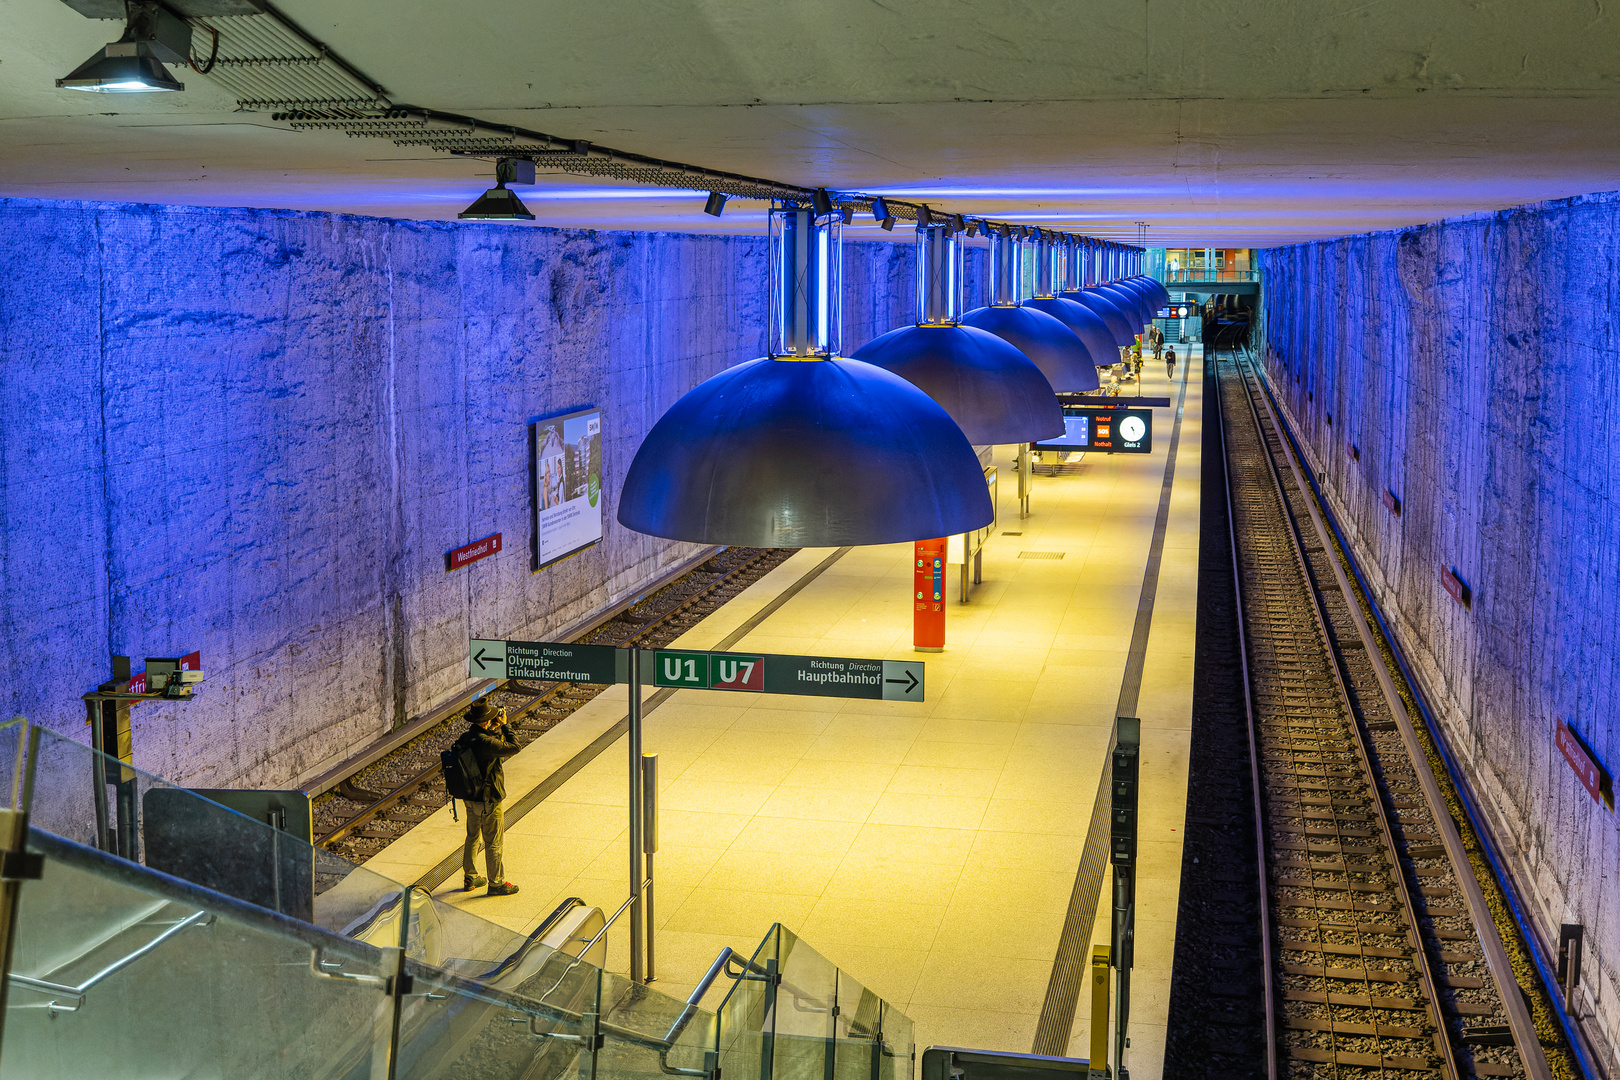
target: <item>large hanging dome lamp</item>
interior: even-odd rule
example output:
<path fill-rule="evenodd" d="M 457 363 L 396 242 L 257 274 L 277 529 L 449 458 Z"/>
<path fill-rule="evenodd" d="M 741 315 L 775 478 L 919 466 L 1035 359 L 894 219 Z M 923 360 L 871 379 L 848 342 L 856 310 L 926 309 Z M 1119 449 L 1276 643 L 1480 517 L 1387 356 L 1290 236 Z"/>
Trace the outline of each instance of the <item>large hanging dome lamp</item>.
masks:
<path fill-rule="evenodd" d="M 988 445 L 1038 441 L 1059 436 L 1066 430 L 1061 407 L 1047 378 L 1029 357 L 1004 339 L 986 331 L 960 325 L 961 254 L 952 224 L 930 224 L 917 230 L 918 303 L 917 324 L 891 330 L 856 350 L 852 357 L 897 374 L 925 392 L 949 414 L 972 445 Z"/>
<path fill-rule="evenodd" d="M 1043 312 L 1057 319 L 1079 338 L 1090 360 L 1094 380 L 1097 367 L 1117 363 L 1117 353 L 1106 325 L 1089 309 L 1057 295 L 1067 282 L 1070 271 L 1068 254 L 1073 245 L 1060 241 L 1053 233 L 1038 234 L 1032 249 L 1027 253 L 1033 257 L 1033 295 L 1022 301 L 1022 306 Z M 1090 385 L 1077 392 L 1098 388 Z"/>
<path fill-rule="evenodd" d="M 789 205 L 770 213 L 771 356 L 746 362 L 713 376 L 679 399 L 650 430 L 627 470 L 618 507 L 619 523 L 638 532 L 697 543 L 770 547 L 869 545 L 935 538 L 979 529 L 992 521 L 993 509 L 977 455 L 951 416 L 922 391 L 899 376 L 858 360 L 839 358 L 840 216 Z"/>
<path fill-rule="evenodd" d="M 1149 306 L 1139 292 L 1120 286 L 1117 282 L 1111 282 L 1098 287 L 1098 291 L 1115 302 L 1130 319 L 1132 334 L 1139 333 L 1149 313 Z"/>
<path fill-rule="evenodd" d="M 962 324 L 995 334 L 1016 347 L 1038 366 L 1057 393 L 1075 393 L 1097 388 L 1096 366 L 1091 354 L 1079 337 L 1059 320 L 1046 312 L 1020 304 L 1021 256 L 1017 240 L 1004 228 L 991 234 L 991 270 L 992 304 L 969 312 L 962 316 Z"/>
<path fill-rule="evenodd" d="M 1150 316 L 1152 308 L 1142 295 L 1134 291 L 1120 287 L 1114 282 L 1099 287 L 1099 291 L 1117 303 L 1131 320 L 1132 335 L 1142 332 L 1144 324 Z"/>
<path fill-rule="evenodd" d="M 1082 340 L 1096 367 L 1107 367 L 1118 362 L 1118 348 L 1113 331 L 1101 315 L 1072 298 L 1072 293 L 1082 287 L 1084 274 L 1082 242 L 1077 238 L 1069 237 L 1054 254 L 1057 260 L 1051 296 L 1037 296 L 1025 301 L 1025 305 L 1045 312 L 1057 318 Z"/>
<path fill-rule="evenodd" d="M 1103 320 L 1111 335 L 1115 349 L 1134 340 L 1130 319 L 1117 302 L 1093 286 L 1061 294 L 1063 298 L 1073 301 L 1089 309 Z"/>

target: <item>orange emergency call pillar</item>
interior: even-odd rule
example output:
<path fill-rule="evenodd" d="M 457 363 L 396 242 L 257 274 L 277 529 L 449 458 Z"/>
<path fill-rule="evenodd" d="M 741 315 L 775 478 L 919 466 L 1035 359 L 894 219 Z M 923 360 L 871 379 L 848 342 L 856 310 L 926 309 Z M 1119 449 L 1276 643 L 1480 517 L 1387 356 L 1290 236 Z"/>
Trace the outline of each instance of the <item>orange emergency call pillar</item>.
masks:
<path fill-rule="evenodd" d="M 945 569 L 947 550 L 947 539 L 942 538 L 915 541 L 914 594 L 914 649 L 918 651 L 943 652 L 945 640 Z"/>

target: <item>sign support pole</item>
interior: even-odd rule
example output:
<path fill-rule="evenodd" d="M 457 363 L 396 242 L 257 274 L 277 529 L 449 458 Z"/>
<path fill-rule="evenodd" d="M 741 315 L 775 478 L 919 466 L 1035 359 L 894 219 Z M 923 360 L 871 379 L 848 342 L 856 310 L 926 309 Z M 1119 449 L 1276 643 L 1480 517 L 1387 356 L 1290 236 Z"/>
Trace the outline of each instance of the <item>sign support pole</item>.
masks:
<path fill-rule="evenodd" d="M 628 655 L 629 680 L 628 720 L 629 810 L 629 880 L 631 903 L 629 914 L 629 977 L 632 983 L 643 983 L 642 943 L 641 932 L 643 914 L 642 893 L 643 884 L 642 863 L 642 750 L 641 649 L 632 647 Z"/>
<path fill-rule="evenodd" d="M 1134 937 L 1135 861 L 1137 838 L 1140 720 L 1132 717 L 1117 717 L 1116 722 L 1117 739 L 1111 762 L 1111 818 L 1110 841 L 1114 899 L 1112 912 L 1111 959 L 1117 971 L 1117 1002 L 1115 1015 L 1114 1076 L 1119 1080 L 1127 1080 L 1124 1059 L 1128 1036 L 1130 970 L 1133 965 Z"/>

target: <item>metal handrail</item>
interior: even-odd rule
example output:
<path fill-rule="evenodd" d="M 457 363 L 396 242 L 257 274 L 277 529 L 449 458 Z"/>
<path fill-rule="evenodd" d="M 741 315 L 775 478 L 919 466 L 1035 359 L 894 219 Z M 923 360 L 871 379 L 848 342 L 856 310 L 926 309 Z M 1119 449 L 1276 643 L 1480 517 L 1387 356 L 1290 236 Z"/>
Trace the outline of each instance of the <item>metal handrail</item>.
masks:
<path fill-rule="evenodd" d="M 574 908 L 584 906 L 585 902 L 582 898 L 576 896 L 567 898 L 528 935 L 522 944 L 492 969 L 474 977 L 484 981 L 493 980 L 521 962 L 555 925 L 566 914 Z"/>
<path fill-rule="evenodd" d="M 195 925 L 209 926 L 213 919 L 212 914 L 204 909 L 169 924 L 136 924 L 141 925 L 168 925 L 166 929 L 144 945 L 115 961 L 77 985 L 71 986 L 15 974 L 7 975 L 12 984 L 44 993 L 76 998 L 78 1002 L 72 1005 L 60 1005 L 54 999 L 42 1006 L 12 1006 L 16 1008 L 42 1007 L 54 1012 L 75 1012 L 82 1006 L 85 995 L 92 987 L 153 951 L 166 941 L 188 927 Z"/>
<path fill-rule="evenodd" d="M 1183 268 L 1175 270 L 1165 270 L 1164 282 L 1169 283 L 1250 282 L 1260 280 L 1260 270 L 1221 269 L 1213 270 L 1190 268 Z"/>

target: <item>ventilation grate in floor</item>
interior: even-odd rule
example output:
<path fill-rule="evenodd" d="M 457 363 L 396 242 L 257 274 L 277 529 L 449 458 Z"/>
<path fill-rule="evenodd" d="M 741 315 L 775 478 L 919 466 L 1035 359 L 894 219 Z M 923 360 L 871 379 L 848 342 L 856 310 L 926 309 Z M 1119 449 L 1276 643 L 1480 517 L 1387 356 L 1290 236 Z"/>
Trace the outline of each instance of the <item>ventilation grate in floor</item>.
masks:
<path fill-rule="evenodd" d="M 1046 551 L 1020 551 L 1018 558 L 1025 559 L 1056 560 L 1063 559 L 1066 553 L 1062 552 Z"/>

